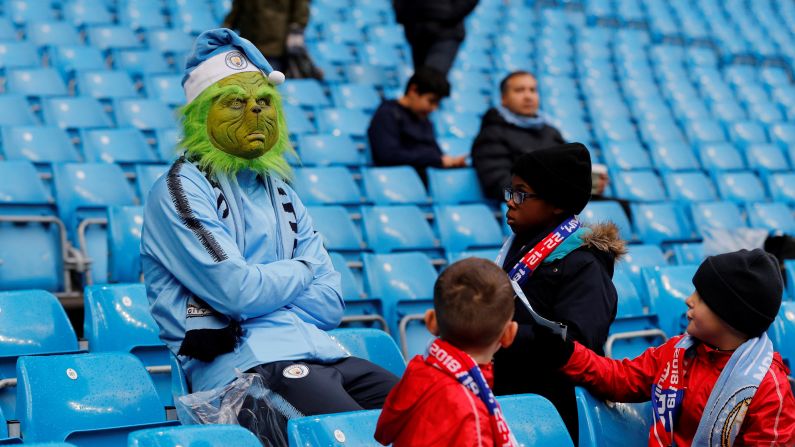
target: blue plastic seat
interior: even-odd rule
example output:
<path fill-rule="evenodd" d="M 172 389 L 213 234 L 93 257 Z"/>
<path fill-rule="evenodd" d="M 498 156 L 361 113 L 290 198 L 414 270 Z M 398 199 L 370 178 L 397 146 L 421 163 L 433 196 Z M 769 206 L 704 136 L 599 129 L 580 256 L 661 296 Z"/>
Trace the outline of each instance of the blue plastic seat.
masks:
<path fill-rule="evenodd" d="M 29 42 L 23 42 L 10 41 L 8 42 L 0 42 L 0 65 L 3 69 L 20 68 L 37 68 L 41 66 L 41 61 L 40 56 L 34 45 Z"/>
<path fill-rule="evenodd" d="M 339 65 L 356 64 L 360 62 L 348 45 L 342 43 L 327 41 L 321 41 L 314 44 L 309 44 L 308 49 L 311 56 L 319 62 L 325 62 L 332 65 Z"/>
<path fill-rule="evenodd" d="M 166 28 L 166 20 L 162 13 L 161 3 L 157 0 L 131 0 L 123 3 L 119 8 L 119 19 L 120 23 L 128 25 L 131 29 L 149 29 Z"/>
<path fill-rule="evenodd" d="M 387 44 L 398 45 L 406 43 L 405 35 L 401 26 L 397 24 L 390 24 L 386 25 L 368 27 L 366 31 L 370 41 L 375 41 Z"/>
<path fill-rule="evenodd" d="M 381 254 L 364 254 L 363 259 L 368 295 L 381 300 L 383 304 L 384 314 L 394 338 L 400 339 L 402 353 L 405 358 L 424 352 L 432 337 L 421 321 L 422 315 L 427 309 L 432 308 L 433 287 L 438 275 L 429 257 L 422 253 L 411 252 L 407 253 Z"/>
<path fill-rule="evenodd" d="M 316 133 L 315 125 L 311 122 L 304 111 L 299 107 L 284 103 L 283 108 L 284 114 L 288 130 L 291 135 L 314 134 Z"/>
<path fill-rule="evenodd" d="M 148 196 L 150 189 L 159 178 L 167 173 L 170 166 L 163 164 L 140 164 L 135 167 L 136 182 L 138 197 L 140 197 L 142 202 L 145 202 Z"/>
<path fill-rule="evenodd" d="M 35 163 L 73 162 L 79 161 L 79 156 L 65 131 L 56 127 L 34 126 L 14 126 L 2 128 L 2 144 L 4 157 L 9 160 L 29 160 Z"/>
<path fill-rule="evenodd" d="M 143 221 L 143 208 L 139 206 L 109 206 L 108 211 L 108 282 L 140 282 L 142 271 L 140 256 L 140 244 Z"/>
<path fill-rule="evenodd" d="M 676 264 L 681 265 L 692 265 L 690 264 L 700 265 L 705 258 L 703 243 L 685 243 L 681 244 L 675 244 L 673 247 Z"/>
<path fill-rule="evenodd" d="M 179 396 L 187 394 L 187 386 L 178 362 L 158 336 L 160 329 L 151 314 L 144 284 L 91 285 L 85 288 L 84 325 L 83 337 L 88 341 L 89 351 L 93 353 L 104 352 L 122 352 L 134 354 L 145 367 L 165 367 L 170 370 L 149 373 L 163 407 L 173 406 L 174 395 Z"/>
<path fill-rule="evenodd" d="M 324 167 L 320 168 L 296 168 L 293 183 L 293 187 L 306 205 L 360 205 L 363 201 L 362 196 L 349 171 L 343 167 Z"/>
<path fill-rule="evenodd" d="M 706 202 L 691 205 L 691 211 L 696 228 L 700 233 L 703 228 L 731 229 L 742 228 L 747 226 L 739 208 L 735 203 L 729 202 Z"/>
<path fill-rule="evenodd" d="M 784 148 L 795 145 L 795 123 L 789 122 L 783 122 L 774 124 L 768 128 L 772 142 L 777 144 Z"/>
<path fill-rule="evenodd" d="M 182 79 L 182 75 L 176 74 L 166 74 L 146 77 L 145 86 L 149 97 L 158 100 L 171 106 L 179 106 L 186 104 L 186 99 L 183 88 L 181 84 Z"/>
<path fill-rule="evenodd" d="M 330 165 L 359 166 L 365 164 L 364 155 L 348 135 L 301 135 L 298 139 L 298 146 L 302 164 L 309 166 L 326 166 Z"/>
<path fill-rule="evenodd" d="M 325 247 L 329 250 L 358 252 L 366 247 L 350 216 L 346 210 L 339 206 L 314 206 L 306 208 L 312 218 L 315 230 L 319 232 L 323 237 Z"/>
<path fill-rule="evenodd" d="M 458 87 L 462 90 L 455 89 L 451 97 L 443 102 L 444 110 L 454 113 L 473 113 L 481 116 L 489 106 L 489 103 L 481 96 L 470 91 L 464 91 L 463 87 Z"/>
<path fill-rule="evenodd" d="M 658 316 L 661 329 L 670 337 L 684 333 L 687 323 L 686 315 L 687 309 L 685 300 L 694 292 L 695 288 L 692 283 L 692 278 L 699 265 L 683 265 L 681 266 L 667 266 L 658 268 L 644 269 L 644 275 L 649 295 L 650 311 Z"/>
<path fill-rule="evenodd" d="M 688 172 L 686 173 L 669 173 L 664 176 L 664 182 L 671 199 L 682 202 L 694 202 L 713 201 L 717 200 L 717 195 L 713 184 L 709 177 L 701 172 Z"/>
<path fill-rule="evenodd" d="M 375 323 L 379 324 L 384 330 L 388 330 L 388 325 L 383 316 L 382 303 L 380 299 L 370 297 L 365 293 L 361 269 L 355 271 L 348 266 L 348 262 L 342 254 L 333 251 L 329 253 L 334 268 L 341 276 L 342 295 L 345 302 L 345 313 L 340 327 L 355 326 L 359 328 L 363 326 L 370 327 Z"/>
<path fill-rule="evenodd" d="M 160 52 L 156 50 L 146 49 L 133 49 L 129 50 L 118 50 L 113 52 L 113 60 L 116 69 L 124 70 L 132 76 L 140 78 L 149 75 L 167 73 L 172 71 L 167 64 L 166 60 Z"/>
<path fill-rule="evenodd" d="M 397 67 L 403 65 L 404 61 L 395 46 L 379 42 L 366 44 L 359 48 L 359 52 L 362 56 L 362 62 L 367 64 L 384 67 Z"/>
<path fill-rule="evenodd" d="M 699 146 L 699 154 L 702 166 L 706 170 L 715 170 L 719 171 L 734 170 L 744 170 L 746 166 L 742 156 L 738 150 L 732 145 L 728 143 L 708 143 Z"/>
<path fill-rule="evenodd" d="M 603 153 L 605 161 L 610 167 L 624 170 L 647 169 L 652 169 L 652 164 L 648 153 L 639 143 L 628 141 L 621 142 L 611 142 L 604 148 Z"/>
<path fill-rule="evenodd" d="M 129 76 L 125 71 L 111 70 L 103 70 L 101 71 L 85 71 L 78 74 L 77 79 L 78 89 L 81 95 L 101 99 L 133 98 L 138 96 L 135 86 Z"/>
<path fill-rule="evenodd" d="M 219 25 L 217 20 L 213 17 L 212 12 L 209 8 L 196 5 L 198 7 L 190 7 L 191 3 L 177 3 L 177 8 L 172 8 L 171 12 L 172 24 L 175 30 L 179 30 L 188 35 L 196 35 L 207 30 L 217 28 Z"/>
<path fill-rule="evenodd" d="M 0 18 L 0 40 L 5 41 L 12 41 L 18 39 L 18 36 L 13 24 L 9 17 Z"/>
<path fill-rule="evenodd" d="M 360 411 L 303 417 L 289 420 L 287 431 L 290 446 L 318 446 L 341 447 L 351 445 L 366 447 L 375 447 L 380 445 L 373 437 L 376 428 L 376 424 L 380 414 L 380 410 L 365 410 Z"/>
<path fill-rule="evenodd" d="M 340 84 L 332 86 L 331 91 L 333 101 L 336 107 L 358 109 L 370 112 L 374 111 L 378 107 L 381 102 L 381 98 L 375 88 L 371 86 L 359 84 Z"/>
<path fill-rule="evenodd" d="M 334 135 L 349 135 L 356 138 L 364 138 L 370 121 L 370 116 L 361 110 L 357 110 L 336 108 L 320 109 L 316 116 L 316 118 L 319 132 Z"/>
<path fill-rule="evenodd" d="M 771 192 L 773 201 L 784 202 L 790 204 L 795 204 L 795 173 L 775 173 L 768 176 L 767 180 L 768 188 Z"/>
<path fill-rule="evenodd" d="M 121 99 L 116 102 L 114 106 L 115 113 L 118 127 L 133 127 L 143 130 L 167 129 L 176 127 L 176 119 L 174 114 L 170 108 L 164 103 L 153 99 Z"/>
<path fill-rule="evenodd" d="M 73 25 L 67 22 L 49 21 L 29 23 L 27 27 L 27 40 L 39 47 L 62 45 L 81 45 L 81 40 L 78 32 Z"/>
<path fill-rule="evenodd" d="M 430 204 L 431 200 L 416 170 L 408 166 L 397 166 L 393 167 L 375 167 L 362 170 L 362 182 L 365 194 L 369 200 L 378 205 L 388 205 L 405 204 L 426 205 Z"/>
<path fill-rule="evenodd" d="M 113 18 L 107 7 L 106 3 L 102 0 L 78 0 L 69 2 L 64 5 L 63 11 L 65 19 L 76 26 L 89 26 L 110 24 L 113 22 Z"/>
<path fill-rule="evenodd" d="M 726 141 L 726 136 L 723 128 L 718 121 L 710 119 L 698 119 L 689 121 L 686 126 L 688 137 L 692 143 L 697 143 L 701 144 L 706 143 L 721 142 Z"/>
<path fill-rule="evenodd" d="M 780 353 L 785 363 L 789 365 L 795 364 L 795 343 L 793 343 L 793 337 L 795 333 L 795 303 L 788 301 L 783 301 L 781 305 L 778 315 L 768 331 L 775 350 Z M 789 280 L 793 279 L 790 275 Z"/>
<path fill-rule="evenodd" d="M 143 135 L 139 130 L 132 128 L 114 128 L 110 129 L 102 129 L 84 130 L 81 134 L 84 155 L 87 162 L 93 162 L 116 163 L 123 166 L 133 163 L 151 163 L 159 161 L 147 143 Z"/>
<path fill-rule="evenodd" d="M 104 51 L 120 49 L 142 48 L 143 44 L 131 29 L 125 26 L 117 25 L 103 25 L 87 28 L 88 39 L 92 46 Z"/>
<path fill-rule="evenodd" d="M 662 184 L 658 176 L 652 171 L 633 171 L 631 172 L 619 172 L 615 177 L 615 187 L 617 196 L 628 200 L 642 202 L 654 202 L 666 200 L 666 194 Z"/>
<path fill-rule="evenodd" d="M 443 246 L 446 251 L 451 252 L 489 248 L 497 248 L 502 245 L 503 237 L 500 227 L 490 208 L 482 204 L 470 204 L 466 205 L 448 205 L 435 207 L 435 224 Z"/>
<path fill-rule="evenodd" d="M 617 270 L 612 277 L 618 296 L 618 307 L 616 317 L 610 327 L 609 335 L 605 344 L 605 356 L 616 359 L 634 358 L 650 347 L 656 346 L 664 342 L 667 336 L 657 327 L 656 316 L 650 315 L 645 311 L 643 301 L 632 279 L 623 270 Z"/>
<path fill-rule="evenodd" d="M 91 46 L 82 46 L 78 45 L 66 46 L 59 46 L 54 47 L 49 50 L 50 60 L 50 65 L 58 70 L 65 79 L 73 77 L 76 72 L 87 70 L 102 70 L 106 68 L 105 60 L 100 50 Z"/>
<path fill-rule="evenodd" d="M 171 446 L 196 447 L 215 445 L 228 445 L 238 447 L 260 447 L 261 443 L 253 433 L 239 425 L 191 425 L 186 426 L 138 430 L 129 434 L 127 447 L 167 447 Z"/>
<path fill-rule="evenodd" d="M 374 206 L 363 209 L 362 216 L 365 237 L 370 248 L 377 253 L 388 253 L 396 251 L 425 250 L 434 250 L 438 248 L 439 244 L 435 237 L 430 225 L 427 221 L 424 214 L 414 205 L 396 205 L 394 206 Z"/>
<path fill-rule="evenodd" d="M 748 172 L 727 172 L 716 174 L 715 179 L 720 194 L 723 199 L 736 202 L 758 202 L 766 200 L 765 190 L 760 180 L 754 173 Z"/>
<path fill-rule="evenodd" d="M 395 86 L 395 80 L 389 75 L 388 71 L 382 67 L 367 65 L 353 64 L 355 65 L 347 65 L 343 68 L 347 81 L 356 84 L 368 85 L 382 88 L 388 86 Z"/>
<path fill-rule="evenodd" d="M 43 110 L 44 120 L 46 124 L 59 127 L 63 129 L 74 129 L 104 127 L 111 127 L 112 123 L 110 119 L 105 113 L 101 104 L 95 98 L 81 97 L 66 97 L 64 98 L 51 98 L 43 100 Z"/>
<path fill-rule="evenodd" d="M 772 232 L 781 232 L 792 235 L 795 234 L 795 218 L 790 208 L 785 203 L 756 203 L 748 206 L 749 219 L 751 227 L 768 229 Z"/>
<path fill-rule="evenodd" d="M 4 2 L 5 15 L 11 19 L 15 24 L 23 24 L 34 21 L 45 21 L 55 19 L 55 12 L 52 7 L 52 2 L 49 0 L 8 0 Z"/>
<path fill-rule="evenodd" d="M 529 446 L 557 446 L 564 447 L 573 446 L 571 438 L 560 416 L 552 403 L 543 397 L 535 394 L 518 394 L 520 395 L 501 396 L 496 398 L 512 433 L 520 445 Z"/>
<path fill-rule="evenodd" d="M 122 353 L 101 353 L 36 357 L 22 357 L 18 363 L 18 410 L 22 437 L 27 441 L 66 441 L 85 446 L 125 445 L 128 433 L 139 429 L 176 424 L 165 422 L 165 413 L 149 376 L 140 361 L 130 354 Z M 102 408 L 106 411 L 85 411 L 86 408 Z"/>
<path fill-rule="evenodd" d="M 471 138 L 476 136 L 480 128 L 481 120 L 477 113 L 462 113 L 442 112 L 436 114 L 435 122 L 438 136 L 449 136 L 461 138 Z"/>
<path fill-rule="evenodd" d="M 646 303 L 647 301 L 647 295 L 645 286 L 642 275 L 642 269 L 648 267 L 664 266 L 668 264 L 661 249 L 658 245 L 633 245 L 628 246 L 628 252 L 621 260 L 617 267 L 627 275 L 632 282 L 637 292 Z"/>
<path fill-rule="evenodd" d="M 687 216 L 679 206 L 669 203 L 658 203 L 654 204 L 633 204 L 632 209 L 634 218 L 633 220 L 637 229 L 640 240 L 645 243 L 656 244 L 667 242 L 690 240 L 694 238 L 692 226 Z"/>
<path fill-rule="evenodd" d="M 66 85 L 57 71 L 51 68 L 43 68 L 41 69 L 19 69 L 9 70 L 7 77 L 7 91 L 14 94 L 18 94 L 30 97 L 55 96 L 63 96 L 67 95 L 67 90 Z"/>
<path fill-rule="evenodd" d="M 26 290 L 22 291 L 0 292 L 0 379 L 17 378 L 16 362 L 20 356 L 43 355 L 78 352 L 77 337 L 62 306 L 55 296 L 43 290 Z M 12 387 L 0 388 L 0 411 L 9 419 L 17 419 L 16 406 L 16 396 L 17 390 Z M 0 420 L 1 425 L 5 426 L 5 420 Z"/>
<path fill-rule="evenodd" d="M 746 147 L 746 156 L 748 160 L 749 168 L 757 170 L 761 172 L 778 171 L 790 171 L 790 166 L 781 149 L 778 145 L 765 143 L 751 144 Z"/>
<path fill-rule="evenodd" d="M 760 122 L 752 120 L 746 121 L 739 121 L 729 124 L 729 134 L 732 141 L 741 146 L 746 147 L 750 145 L 768 143 L 767 134 L 765 129 Z"/>
<path fill-rule="evenodd" d="M 605 447 L 615 445 L 643 445 L 647 443 L 652 420 L 652 411 L 649 403 L 615 403 L 611 404 L 597 399 L 582 387 L 575 387 L 575 393 L 577 404 L 579 423 L 579 447 Z"/>
<path fill-rule="evenodd" d="M 327 107 L 331 105 L 330 101 L 326 95 L 320 82 L 314 79 L 297 79 L 280 85 L 279 88 L 284 103 L 307 108 L 314 108 Z M 338 107 L 343 108 L 343 105 L 337 104 Z"/>
<path fill-rule="evenodd" d="M 658 170 L 663 171 L 688 171 L 699 170 L 700 166 L 690 146 L 683 142 L 664 142 L 651 145 L 651 152 L 654 163 Z"/>
<path fill-rule="evenodd" d="M 429 168 L 427 171 L 429 192 L 435 204 L 480 203 L 485 201 L 476 173 L 473 168 L 445 169 L 441 169 Z"/>
<path fill-rule="evenodd" d="M 362 42 L 364 38 L 361 28 L 357 27 L 353 22 L 332 22 L 324 24 L 325 33 L 332 42 L 336 42 L 348 44 L 356 44 Z"/>
<path fill-rule="evenodd" d="M 438 138 L 437 141 L 443 153 L 452 156 L 468 156 L 470 155 L 473 139 L 470 138 L 444 137 L 442 138 Z"/>
<path fill-rule="evenodd" d="M 400 377 L 405 370 L 406 362 L 394 341 L 386 332 L 376 329 L 349 328 L 345 329 L 336 329 L 328 332 L 347 352 L 356 357 L 368 360 Z"/>
<path fill-rule="evenodd" d="M 469 250 L 459 252 L 455 252 L 449 251 L 446 253 L 446 257 L 449 264 L 471 257 L 479 258 L 494 261 L 497 257 L 499 252 L 499 248 L 493 248 Z"/>
<path fill-rule="evenodd" d="M 738 101 L 732 98 L 733 99 L 718 102 L 714 102 L 709 105 L 713 115 L 724 123 L 730 123 L 747 119 L 747 114 Z"/>
<path fill-rule="evenodd" d="M 19 126 L 36 124 L 36 119 L 29 107 L 29 105 L 24 96 L 11 94 L 4 94 L 0 96 L 0 126 Z"/>
<path fill-rule="evenodd" d="M 579 217 L 584 223 L 595 224 L 610 222 L 614 224 L 618 227 L 620 233 L 620 237 L 625 240 L 630 241 L 634 239 L 632 227 L 624 210 L 618 202 L 612 201 L 590 201 L 579 215 Z"/>

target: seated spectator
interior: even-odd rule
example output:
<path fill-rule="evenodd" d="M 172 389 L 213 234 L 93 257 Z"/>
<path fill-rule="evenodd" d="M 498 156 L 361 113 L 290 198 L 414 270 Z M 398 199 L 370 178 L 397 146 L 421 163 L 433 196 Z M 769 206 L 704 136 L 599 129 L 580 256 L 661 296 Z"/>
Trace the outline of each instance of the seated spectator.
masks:
<path fill-rule="evenodd" d="M 562 366 L 561 371 L 575 383 L 580 383 L 600 398 L 620 402 L 641 402 L 651 400 L 653 423 L 649 436 L 649 446 L 768 445 L 795 446 L 795 400 L 788 382 L 789 370 L 765 333 L 777 316 L 781 303 L 783 286 L 776 259 L 760 249 L 745 250 L 708 257 L 692 277 L 695 291 L 686 301 L 688 326 L 684 335 L 673 337 L 659 347 L 650 348 L 633 360 L 616 360 L 603 357 L 575 341 L 565 340 L 536 325 L 538 341 L 543 337 L 548 361 Z"/>
<path fill-rule="evenodd" d="M 564 139 L 556 128 L 550 125 L 539 110 L 539 94 L 535 77 L 527 71 L 516 71 L 507 76 L 500 82 L 501 104 L 488 110 L 483 117 L 480 131 L 472 146 L 472 163 L 477 172 L 484 194 L 489 198 L 497 200 L 502 199 L 503 189 L 511 184 L 511 168 L 520 156 L 534 150 L 564 143 Z"/>
<path fill-rule="evenodd" d="M 396 100 L 385 100 L 375 112 L 368 129 L 368 136 L 374 164 L 380 166 L 410 165 L 415 168 L 422 179 L 426 181 L 426 167 L 442 168 L 464 167 L 466 163 L 466 156 L 453 157 L 443 154 L 436 140 L 433 124 L 429 119 L 430 114 L 438 108 L 440 100 L 449 95 L 450 86 L 444 76 L 436 70 L 428 68 L 421 68 L 409 79 L 404 96 Z"/>
<path fill-rule="evenodd" d="M 517 446 L 490 390 L 493 381 L 492 358 L 497 349 L 510 345 L 517 332 L 517 324 L 512 321 L 514 310 L 514 293 L 507 276 L 497 265 L 484 259 L 469 258 L 451 265 L 438 278 L 434 288 L 434 310 L 426 311 L 425 320 L 427 328 L 440 338 L 433 341 L 426 356 L 415 356 L 410 362 L 401 380 L 390 393 L 378 421 L 375 438 L 384 445 L 392 443 L 395 447 L 410 446 Z"/>

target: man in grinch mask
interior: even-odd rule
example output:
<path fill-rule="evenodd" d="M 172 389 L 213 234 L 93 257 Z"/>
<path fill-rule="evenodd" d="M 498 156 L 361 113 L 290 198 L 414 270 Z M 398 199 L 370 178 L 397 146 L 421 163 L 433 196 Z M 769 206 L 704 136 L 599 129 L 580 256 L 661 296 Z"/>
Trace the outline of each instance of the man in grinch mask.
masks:
<path fill-rule="evenodd" d="M 338 326 L 344 311 L 339 278 L 303 204 L 284 180 L 291 174 L 283 155 L 292 151 L 278 93 L 273 86 L 285 80 L 249 41 L 224 28 L 205 32 L 197 38 L 183 82 L 188 104 L 181 110 L 184 137 L 180 144 L 185 152 L 153 187 L 146 202 L 142 247 L 142 261 L 152 313 L 160 328 L 160 337 L 179 358 L 194 392 L 221 388 L 236 379 L 236 370 L 261 374 L 267 387 L 304 415 L 379 408 L 398 378 L 372 363 L 348 355 L 325 331 Z"/>

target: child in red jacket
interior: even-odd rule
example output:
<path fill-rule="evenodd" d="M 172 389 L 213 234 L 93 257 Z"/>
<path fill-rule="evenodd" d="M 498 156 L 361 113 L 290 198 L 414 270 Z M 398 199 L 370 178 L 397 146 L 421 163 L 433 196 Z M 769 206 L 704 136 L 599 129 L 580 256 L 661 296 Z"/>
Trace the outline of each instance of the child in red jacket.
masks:
<path fill-rule="evenodd" d="M 693 278 L 696 291 L 686 300 L 688 324 L 686 334 L 671 339 L 661 346 L 649 349 L 635 359 L 615 360 L 601 357 L 576 342 L 564 341 L 547 333 L 543 342 L 559 345 L 557 359 L 566 375 L 602 398 L 622 402 L 652 401 L 653 425 L 649 435 L 648 446 L 795 446 L 795 402 L 788 381 L 789 370 L 773 347 L 765 332 L 774 320 L 780 307 L 783 287 L 777 260 L 763 251 L 756 249 L 709 257 L 700 266 Z"/>
<path fill-rule="evenodd" d="M 511 344 L 516 334 L 518 324 L 512 321 L 514 309 L 514 294 L 508 278 L 498 265 L 483 259 L 469 258 L 450 265 L 437 279 L 434 289 L 434 310 L 429 310 L 425 316 L 426 328 L 439 338 L 433 342 L 425 356 L 415 356 L 409 363 L 401 380 L 389 394 L 377 424 L 375 439 L 385 445 L 421 447 L 512 446 L 517 445 L 491 391 L 493 377 L 491 361 L 495 351 Z"/>

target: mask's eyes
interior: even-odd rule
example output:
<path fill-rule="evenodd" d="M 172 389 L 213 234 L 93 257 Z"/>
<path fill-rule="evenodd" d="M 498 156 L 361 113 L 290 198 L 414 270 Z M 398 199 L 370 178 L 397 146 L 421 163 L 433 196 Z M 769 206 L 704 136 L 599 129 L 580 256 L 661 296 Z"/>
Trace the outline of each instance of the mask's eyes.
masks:
<path fill-rule="evenodd" d="M 257 104 L 262 107 L 269 107 L 271 104 L 271 98 L 269 97 L 262 97 L 264 98 L 260 98 L 257 100 Z"/>
<path fill-rule="evenodd" d="M 234 109 L 239 109 L 243 108 L 244 104 L 244 103 L 240 98 L 236 98 L 232 100 L 231 100 L 229 104 L 230 107 Z"/>

